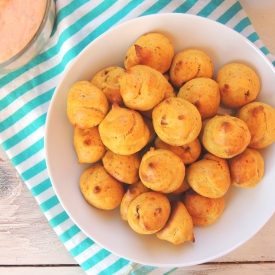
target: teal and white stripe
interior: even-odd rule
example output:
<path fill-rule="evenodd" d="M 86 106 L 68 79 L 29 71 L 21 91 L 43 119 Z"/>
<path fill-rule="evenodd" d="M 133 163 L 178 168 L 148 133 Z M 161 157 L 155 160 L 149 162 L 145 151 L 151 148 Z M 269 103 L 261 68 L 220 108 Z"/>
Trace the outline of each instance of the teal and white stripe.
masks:
<path fill-rule="evenodd" d="M 61 240 L 76 260 L 88 274 L 171 274 L 177 269 L 165 268 L 158 268 L 140 265 L 118 257 L 105 250 L 84 235 L 72 221 L 62 207 L 55 194 L 48 176 L 44 153 L 44 129 L 47 112 L 52 95 L 64 71 L 70 63 L 90 42 L 113 26 L 134 18 L 151 14 L 169 12 L 196 14 L 222 23 L 241 33 L 257 46 L 271 61 L 275 65 L 275 57 L 269 53 L 262 43 L 241 6 L 236 0 L 215 1 L 205 0 L 145 1 L 137 0 L 133 1 L 125 0 L 116 1 L 82 0 L 75 1 L 63 0 L 56 0 L 56 19 L 52 35 L 45 49 L 32 61 L 24 67 L 4 76 L 0 76 L 0 142 L 23 179 L 36 199 L 45 215 Z"/>

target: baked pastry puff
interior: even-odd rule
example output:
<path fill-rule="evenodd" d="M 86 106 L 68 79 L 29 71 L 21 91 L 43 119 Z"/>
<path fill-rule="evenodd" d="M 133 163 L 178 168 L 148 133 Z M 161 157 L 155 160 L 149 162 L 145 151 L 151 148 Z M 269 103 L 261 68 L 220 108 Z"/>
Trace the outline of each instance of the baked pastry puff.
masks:
<path fill-rule="evenodd" d="M 212 224 L 218 220 L 224 212 L 225 206 L 225 201 L 224 196 L 217 198 L 211 198 L 205 197 L 195 192 L 194 190 L 190 189 L 183 196 L 182 200 L 188 212 L 191 216 L 194 225 L 199 226 L 207 226 Z"/>
<path fill-rule="evenodd" d="M 144 185 L 153 190 L 164 193 L 170 193 L 179 188 L 184 180 L 185 172 L 185 166 L 181 159 L 177 155 L 172 152 L 168 150 L 160 149 L 155 149 L 152 147 L 142 158 L 139 170 L 139 176 Z"/>
<path fill-rule="evenodd" d="M 196 78 L 190 80 L 183 85 L 178 92 L 177 97 L 183 98 L 196 106 L 201 115 L 202 119 L 215 116 L 218 110 L 220 102 L 220 94 L 219 85 L 213 79 L 204 77 Z"/>
<path fill-rule="evenodd" d="M 167 37 L 162 34 L 158 33 L 147 33 L 138 38 L 133 44 L 127 51 L 124 58 L 124 65 L 126 69 L 128 69 L 136 65 L 146 65 L 151 67 L 162 73 L 164 73 L 169 70 L 172 60 L 174 56 L 174 48 L 171 42 Z"/>
<path fill-rule="evenodd" d="M 174 89 L 172 85 L 167 81 L 167 88 L 165 93 L 164 96 L 163 100 L 173 97 L 176 97 L 176 94 Z M 139 111 L 143 116 L 148 118 L 152 120 L 152 115 L 153 107 L 152 109 L 145 111 Z"/>
<path fill-rule="evenodd" d="M 176 155 L 180 157 L 184 164 L 190 164 L 196 161 L 200 155 L 201 151 L 201 145 L 197 137 L 194 141 L 182 146 L 175 146 L 168 144 L 163 141 L 158 137 L 156 137 L 155 142 L 155 147 L 158 149 L 164 149 L 169 150 L 176 154 Z"/>
<path fill-rule="evenodd" d="M 136 183 L 129 185 L 129 186 L 124 194 L 120 206 L 120 214 L 122 219 L 126 221 L 127 221 L 127 214 L 129 205 L 131 201 L 139 195 L 146 192 L 150 191 L 141 181 L 137 181 Z"/>
<path fill-rule="evenodd" d="M 120 86 L 120 92 L 126 107 L 141 111 L 146 111 L 151 109 L 161 101 L 163 100 L 166 91 L 168 86 L 167 81 L 163 74 L 156 70 L 148 66 L 142 65 L 136 65 L 126 70 L 122 76 L 119 80 Z"/>
<path fill-rule="evenodd" d="M 186 177 L 187 181 L 193 190 L 199 194 L 206 197 L 211 198 L 216 198 L 224 196 L 230 187 L 231 181 L 229 168 L 226 159 L 220 158 L 213 155 L 209 153 L 206 153 L 201 160 L 195 162 L 190 165 L 186 170 Z"/>
<path fill-rule="evenodd" d="M 217 115 L 209 120 L 204 127 L 204 130 L 202 134 L 202 142 L 207 151 L 221 158 L 230 158 L 235 156 L 239 154 L 245 150 L 250 142 L 251 136 L 250 132 L 245 122 L 238 118 L 228 115 Z"/>
<path fill-rule="evenodd" d="M 171 204 L 171 212 L 168 220 L 164 227 L 159 231 L 155 234 L 159 239 L 168 241 L 176 245 L 183 243 L 187 241 L 195 242 L 195 239 L 193 229 L 193 223 L 192 218 L 188 212 L 184 204 L 180 201 L 172 201 Z"/>
<path fill-rule="evenodd" d="M 154 141 L 156 137 L 156 133 L 154 129 L 152 120 L 147 117 L 142 115 L 143 119 L 149 130 L 150 135 L 148 143 L 149 144 Z"/>
<path fill-rule="evenodd" d="M 104 93 L 98 88 L 92 84 L 88 81 L 79 81 L 74 84 L 70 89 L 67 100 L 67 115 L 69 120 L 74 126 L 79 128 L 86 129 L 96 126 L 101 122 L 107 113 L 109 109 L 109 104 L 107 99 Z"/>
<path fill-rule="evenodd" d="M 252 188 L 259 184 L 264 175 L 264 160 L 260 152 L 255 149 L 247 148 L 244 152 L 228 160 L 228 162 L 231 175 L 231 184 L 238 187 L 243 188 Z"/>
<path fill-rule="evenodd" d="M 200 114 L 197 108 L 191 103 L 181 98 L 176 97 L 172 97 L 165 100 L 158 104 L 153 110 L 152 115 L 153 124 L 157 135 L 160 139 L 169 144 L 175 146 L 182 146 L 187 144 L 191 142 L 197 138 L 200 132 L 202 126 L 202 122 Z"/>
<path fill-rule="evenodd" d="M 216 80 L 219 86 L 221 95 L 221 103 L 225 106 L 231 108 L 237 108 L 242 106 L 254 100 L 257 96 L 260 90 L 261 83 L 259 78 L 255 71 L 247 65 L 239 63 L 229 63 L 222 67 L 217 73 Z"/>
<path fill-rule="evenodd" d="M 110 150 L 107 150 L 107 151 L 104 156 L 103 155 L 102 162 L 104 167 L 107 171 L 108 173 L 121 182 L 129 184 L 133 184 L 139 180 L 139 175 L 140 157 L 138 153 L 136 153 L 129 155 L 121 155 L 117 154 Z"/>
<path fill-rule="evenodd" d="M 123 108 L 113 103 L 112 108 L 100 124 L 99 127 L 99 133 L 104 144 L 104 145 L 115 153 L 123 155 L 130 155 L 139 151 L 147 144 L 149 140 L 150 134 L 149 130 L 142 117 L 139 113 L 133 110 L 127 108 Z"/>
<path fill-rule="evenodd" d="M 169 194 L 175 195 L 179 195 L 190 189 L 191 187 L 187 181 L 186 177 L 184 177 L 184 179 L 180 187 Z"/>
<path fill-rule="evenodd" d="M 248 147 L 256 149 L 260 149 L 265 148 L 270 145 L 275 141 L 275 108 L 268 104 L 261 102 L 252 102 L 245 105 L 239 109 L 236 115 L 238 118 L 245 122 L 251 134 L 251 139 Z"/>
<path fill-rule="evenodd" d="M 99 126 L 94 126 L 94 127 L 87 129 L 82 129 L 75 127 L 74 130 L 74 137 L 73 142 L 75 150 L 77 154 L 78 159 L 78 163 L 92 163 L 96 162 L 101 159 L 104 155 L 106 151 L 106 148 L 101 139 L 99 134 L 98 127 Z"/>
<path fill-rule="evenodd" d="M 124 189 L 122 184 L 117 180 L 110 175 L 105 169 L 102 164 L 96 164 L 91 167 L 87 169 L 82 173 L 80 177 L 79 182 L 80 189 L 86 201 L 93 206 L 100 209 L 106 210 L 110 210 L 114 209 L 119 206 L 123 197 L 124 193 Z"/>
<path fill-rule="evenodd" d="M 102 70 L 95 74 L 91 80 L 91 83 L 103 91 L 107 99 L 110 104 L 116 103 L 120 105 L 123 105 L 123 100 L 121 95 L 120 90 L 119 78 L 124 74 L 124 70 L 122 67 L 116 66 L 111 66 Z"/>
<path fill-rule="evenodd" d="M 173 59 L 170 69 L 170 80 L 172 84 L 176 87 L 180 88 L 184 83 L 194 78 L 203 77 L 212 78 L 214 74 L 214 67 L 212 61 L 210 57 L 207 53 L 203 51 L 198 49 L 189 48 L 181 51 L 176 54 Z"/>
<path fill-rule="evenodd" d="M 140 234 L 153 234 L 163 228 L 167 221 L 169 217 L 171 209 L 170 203 L 167 197 L 163 194 L 156 192 L 150 191 L 152 192 L 146 192 L 139 195 L 131 201 L 128 207 L 127 215 L 127 219 L 128 223 L 132 229 L 136 232 Z"/>

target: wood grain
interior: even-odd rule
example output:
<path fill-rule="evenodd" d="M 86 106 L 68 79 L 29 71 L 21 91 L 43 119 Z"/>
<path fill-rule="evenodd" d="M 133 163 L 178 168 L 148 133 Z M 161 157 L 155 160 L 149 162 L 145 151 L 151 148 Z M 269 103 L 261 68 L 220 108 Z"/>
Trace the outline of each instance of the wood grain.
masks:
<path fill-rule="evenodd" d="M 4 264 L 9 265 L 32 264 L 76 264 L 76 263 L 53 230 L 33 196 L 14 168 L 10 161 L 4 158 L 2 151 L 0 165 L 0 242 L 1 246 L 0 253 L 0 265 Z"/>
<path fill-rule="evenodd" d="M 173 275 L 224 275 L 234 275 L 238 274 L 245 275 L 273 275 L 275 270 L 275 263 L 260 263 L 242 264 L 236 263 L 238 264 L 206 264 L 183 268 L 174 271 Z M 11 275 L 19 275 L 23 274 L 40 275 L 83 275 L 86 273 L 79 267 L 64 266 L 40 267 L 27 267 L 0 267 L 0 274 Z M 149 275 L 160 275 L 153 271 Z M 129 273 L 124 275 L 130 275 Z"/>
<path fill-rule="evenodd" d="M 0 265 L 0 274 L 7 275 L 20 275 L 24 274 L 31 275 L 78 275 L 84 275 L 85 273 L 82 269 L 81 267 L 73 267 L 69 266 L 65 267 L 61 266 L 43 267 L 34 267 L 36 266 L 30 267 L 20 267 L 22 266 L 16 267 L 1 267 Z"/>
<path fill-rule="evenodd" d="M 256 31 L 263 43 L 270 52 L 275 56 L 274 30 L 274 26 L 273 28 L 274 23 L 275 5 L 275 0 L 239 0 L 249 18 L 253 25 Z"/>

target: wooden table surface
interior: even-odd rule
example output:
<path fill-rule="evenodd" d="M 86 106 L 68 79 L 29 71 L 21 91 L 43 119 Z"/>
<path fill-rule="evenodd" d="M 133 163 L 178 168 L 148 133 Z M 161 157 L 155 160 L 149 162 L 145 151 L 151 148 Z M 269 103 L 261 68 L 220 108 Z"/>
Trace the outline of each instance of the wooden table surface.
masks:
<path fill-rule="evenodd" d="M 75 275 L 85 274 L 72 257 L 59 239 L 42 212 L 36 201 L 18 174 L 3 150 L 0 145 L 0 274 L 7 275 L 28 274 Z M 185 275 L 196 274 L 226 275 L 231 274 L 254 275 L 268 275 L 275 274 L 275 213 L 264 227 L 251 239 L 243 245 L 234 251 L 212 262 L 204 264 L 186 268 L 184 273 Z M 240 0 L 261 39 L 270 52 L 275 54 L 275 0 Z M 182 272 L 177 272 L 174 274 L 182 274 Z"/>

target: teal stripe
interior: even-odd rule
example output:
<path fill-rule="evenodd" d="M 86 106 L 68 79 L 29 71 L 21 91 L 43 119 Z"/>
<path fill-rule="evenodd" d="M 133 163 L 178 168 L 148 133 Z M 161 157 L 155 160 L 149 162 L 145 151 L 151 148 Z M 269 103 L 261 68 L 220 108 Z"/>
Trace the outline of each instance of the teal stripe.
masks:
<path fill-rule="evenodd" d="M 92 267 L 97 264 L 105 258 L 111 254 L 110 252 L 104 249 L 101 249 L 100 251 L 87 260 L 81 264 L 80 264 L 82 268 L 86 271 Z"/>
<path fill-rule="evenodd" d="M 42 193 L 52 187 L 52 185 L 50 179 L 47 179 L 45 180 L 39 184 L 32 188 L 30 190 L 33 195 L 36 196 L 40 195 Z"/>
<path fill-rule="evenodd" d="M 164 0 L 160 0 L 158 1 L 150 7 L 143 13 L 139 16 L 144 16 L 157 13 L 161 10 L 167 5 L 171 2 L 170 1 Z"/>
<path fill-rule="evenodd" d="M 237 2 L 231 6 L 223 15 L 219 17 L 217 21 L 223 24 L 225 24 L 241 10 L 242 10 L 242 8 L 239 2 Z"/>
<path fill-rule="evenodd" d="M 173 272 L 177 270 L 177 268 L 174 268 L 169 271 L 163 274 L 164 275 L 168 275 L 173 273 Z"/>
<path fill-rule="evenodd" d="M 45 160 L 43 160 L 37 163 L 29 169 L 22 173 L 21 175 L 24 181 L 28 181 L 28 180 L 41 172 L 46 169 L 46 164 Z"/>
<path fill-rule="evenodd" d="M 97 28 L 95 33 L 97 37 L 106 31 L 115 24 L 122 19 L 129 13 L 133 10 L 145 0 L 134 0 L 136 1 L 131 1 L 114 15 L 108 19 Z M 106 1 L 106 2 L 110 3 L 107 1 Z"/>
<path fill-rule="evenodd" d="M 224 0 L 221 0 L 217 1 L 211 1 L 197 14 L 198 16 L 207 17 L 221 4 L 223 4 L 221 3 L 225 1 Z"/>
<path fill-rule="evenodd" d="M 45 212 L 52 208 L 58 204 L 59 204 L 59 201 L 56 195 L 55 195 L 46 201 L 40 204 L 40 206 L 43 211 L 44 212 Z"/>
<path fill-rule="evenodd" d="M 9 74 L 5 76 L 1 79 L 0 88 L 16 78 L 30 69 L 36 66 L 53 58 L 59 53 L 62 46 L 68 39 L 80 30 L 86 25 L 91 22 L 91 18 L 95 18 L 99 16 L 103 12 L 109 8 L 112 4 L 116 2 L 115 0 L 112 0 L 104 2 L 93 10 L 92 10 L 69 27 L 60 34 L 57 44 L 53 47 L 37 56 L 35 59 L 22 68 Z M 0 102 L 0 111 L 5 108 L 16 98 L 21 95 L 25 93 L 29 90 L 45 82 L 50 78 L 48 77 L 49 71 L 55 71 L 54 77 L 63 72 L 66 64 L 64 65 L 62 71 L 58 70 L 59 64 L 53 68 L 48 71 L 36 76 L 29 81 L 25 83 L 10 93 L 4 98 L 1 100 L 4 102 Z"/>
<path fill-rule="evenodd" d="M 62 223 L 68 219 L 69 219 L 69 218 L 68 214 L 64 211 L 62 212 L 53 218 L 49 220 L 50 223 L 53 228 L 54 228 Z"/>
<path fill-rule="evenodd" d="M 12 163 L 16 166 L 25 161 L 36 153 L 43 149 L 44 145 L 44 138 L 41 138 L 26 149 L 11 159 Z"/>
<path fill-rule="evenodd" d="M 77 256 L 90 247 L 95 243 L 91 240 L 92 239 L 87 238 L 85 239 L 78 244 L 72 249 L 71 248 L 70 252 L 74 258 L 75 257 Z"/>
<path fill-rule="evenodd" d="M 265 55 L 269 54 L 269 52 L 267 48 L 265 47 L 261 47 L 260 49 Z"/>
<path fill-rule="evenodd" d="M 26 138 L 33 133 L 38 129 L 44 125 L 46 120 L 46 114 L 43 114 L 28 125 L 20 131 L 2 143 L 3 148 L 6 150 L 7 150 L 11 148 Z"/>
<path fill-rule="evenodd" d="M 132 272 L 131 271 L 131 275 L 144 275 L 149 273 L 150 272 L 154 271 L 157 267 L 151 266 L 142 266 L 142 267 Z"/>
<path fill-rule="evenodd" d="M 13 125 L 18 121 L 28 114 L 30 112 L 34 110 L 34 109 L 47 102 L 52 98 L 53 93 L 55 89 L 54 88 L 34 98 L 30 101 L 28 102 L 22 107 L 16 111 L 7 118 L 4 121 L 0 122 L 0 132 L 4 131 Z"/>
<path fill-rule="evenodd" d="M 274 61 L 272 63 L 275 67 L 275 61 Z"/>
<path fill-rule="evenodd" d="M 85 4 L 91 1 L 89 0 L 80 0 L 76 1 L 71 1 L 71 2 L 56 13 L 55 24 L 54 24 L 51 36 L 52 36 L 55 34 L 59 24 L 67 17 L 73 13 L 74 11 L 78 9 Z"/>
<path fill-rule="evenodd" d="M 128 264 L 129 264 L 129 261 L 125 259 L 121 258 L 115 262 L 111 265 L 99 273 L 97 274 L 100 275 L 106 275 L 113 274 L 121 269 Z"/>
<path fill-rule="evenodd" d="M 69 240 L 81 231 L 80 230 L 76 225 L 74 225 L 60 235 L 59 237 L 63 243 L 67 242 Z"/>
<path fill-rule="evenodd" d="M 247 26 L 251 25 L 251 22 L 247 16 L 246 18 L 242 19 L 234 28 L 234 30 L 238 32 L 242 32 Z"/>
<path fill-rule="evenodd" d="M 176 13 L 185 13 L 195 5 L 198 1 L 199 0 L 188 0 L 186 1 L 175 10 L 173 11 Z"/>
<path fill-rule="evenodd" d="M 247 37 L 252 43 L 253 43 L 258 40 L 259 40 L 259 37 L 257 33 L 255 32 L 254 32 Z"/>

